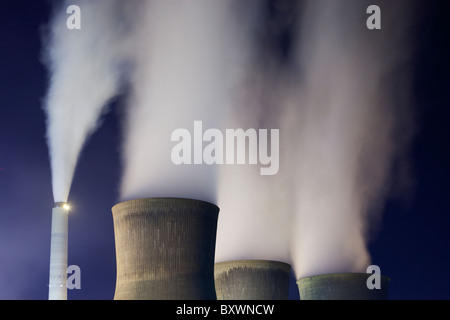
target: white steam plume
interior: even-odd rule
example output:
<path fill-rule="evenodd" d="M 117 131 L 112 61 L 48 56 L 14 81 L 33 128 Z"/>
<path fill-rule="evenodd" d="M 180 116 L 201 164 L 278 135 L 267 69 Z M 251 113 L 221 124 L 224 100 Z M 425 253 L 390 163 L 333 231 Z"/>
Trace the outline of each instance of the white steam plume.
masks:
<path fill-rule="evenodd" d="M 45 107 L 48 118 L 48 136 L 53 178 L 54 201 L 66 201 L 79 154 L 87 138 L 95 130 L 107 102 L 118 93 L 125 61 L 132 66 L 123 151 L 124 170 L 121 187 L 121 200 L 148 197 L 188 197 L 218 203 L 220 208 L 216 261 L 243 258 L 288 260 L 291 253 L 297 277 L 318 273 L 364 271 L 370 261 L 366 243 L 371 224 L 389 189 L 393 164 L 411 136 L 406 109 L 409 95 L 407 62 L 409 49 L 406 33 L 411 1 L 376 1 L 382 9 L 382 30 L 369 31 L 366 27 L 368 1 L 334 0 L 302 1 L 297 44 L 291 52 L 297 58 L 273 64 L 273 57 L 259 58 L 261 48 L 255 46 L 262 2 L 255 1 L 169 0 L 69 1 L 82 8 L 82 29 L 73 31 L 66 29 L 67 15 L 63 9 L 53 20 L 47 58 L 51 73 L 49 90 Z M 175 143 L 169 140 L 174 129 L 185 128 L 192 132 L 194 120 L 202 120 L 204 128 L 280 129 L 280 169 L 276 176 L 260 176 L 257 166 L 221 165 L 202 165 L 174 165 L 171 160 L 171 151 Z"/>
<path fill-rule="evenodd" d="M 253 72 L 246 85 L 246 99 L 237 104 L 233 110 L 229 122 L 232 128 L 255 129 L 279 129 L 279 156 L 280 160 L 279 171 L 275 176 L 260 175 L 259 166 L 249 165 L 228 165 L 220 167 L 218 198 L 222 214 L 219 217 L 219 223 L 216 250 L 216 262 L 243 259 L 260 259 L 290 262 L 289 245 L 290 240 L 291 222 L 292 193 L 290 187 L 293 181 L 288 178 L 289 170 L 286 151 L 292 141 L 280 123 L 283 106 L 279 103 L 284 99 L 285 87 L 289 85 L 283 75 L 273 69 L 264 71 L 258 69 Z M 275 152 L 271 143 L 268 148 L 269 152 Z"/>
<path fill-rule="evenodd" d="M 392 167 L 410 136 L 409 117 L 407 112 L 409 91 L 408 54 L 410 50 L 406 33 L 410 16 L 409 7 L 413 2 L 378 2 L 382 10 L 382 30 L 369 31 L 366 27 L 368 1 L 324 0 L 306 3 L 302 13 L 302 29 L 298 49 L 298 63 L 302 78 L 301 92 L 297 99 L 299 107 L 289 116 L 298 118 L 294 134 L 298 142 L 293 156 L 296 160 L 295 173 L 296 189 L 294 229 L 292 250 L 294 267 L 298 277 L 316 274 L 343 272 L 364 272 L 371 262 L 367 246 L 368 237 L 382 206 L 392 181 Z"/>
<path fill-rule="evenodd" d="M 66 202 L 68 197 L 77 161 L 82 148 L 86 140 L 98 126 L 98 122 L 107 103 L 118 91 L 120 78 L 119 71 L 121 63 L 120 58 L 123 53 L 119 46 L 123 44 L 123 21 L 121 4 L 119 0 L 97 1 L 78 0 L 60 3 L 51 22 L 46 40 L 45 61 L 50 72 L 50 82 L 44 108 L 47 116 L 47 135 L 51 162 L 53 194 L 55 202 Z M 69 30 L 65 24 L 69 16 L 65 9 L 70 5 L 78 5 L 81 10 L 81 30 Z"/>
<path fill-rule="evenodd" d="M 131 79 L 131 91 L 128 106 L 123 151 L 124 171 L 122 179 L 121 196 L 122 200 L 146 197 L 189 197 L 216 203 L 216 178 L 217 165 L 175 165 L 171 159 L 171 151 L 175 144 L 171 139 L 171 134 L 175 129 L 182 128 L 188 129 L 193 136 L 193 125 L 195 120 L 203 121 L 203 130 L 210 128 L 222 128 L 222 123 L 231 95 L 233 84 L 239 76 L 245 54 L 242 50 L 241 34 L 232 14 L 237 1 L 183 0 L 141 1 L 139 14 L 136 18 L 136 32 L 134 36 L 134 54 L 132 58 L 135 66 Z"/>
<path fill-rule="evenodd" d="M 220 216 L 216 252 L 216 261 L 239 259 L 272 259 L 291 262 L 298 277 L 315 274 L 339 272 L 364 272 L 370 263 L 370 257 L 367 247 L 370 233 L 375 227 L 386 195 L 394 180 L 392 168 L 407 147 L 411 134 L 409 98 L 410 94 L 408 61 L 410 49 L 408 36 L 411 13 L 410 2 L 377 2 L 382 9 L 383 30 L 369 31 L 366 26 L 368 1 L 322 0 L 297 2 L 298 7 L 289 2 L 277 1 L 280 6 L 291 6 L 283 13 L 291 20 L 290 10 L 298 10 L 298 26 L 293 21 L 290 27 L 296 29 L 291 34 L 296 40 L 292 51 L 285 56 L 284 63 L 276 64 L 273 55 L 254 65 L 243 88 L 245 98 L 235 105 L 231 113 L 231 127 L 280 129 L 280 172 L 275 176 L 260 176 L 256 168 L 249 166 L 222 166 L 219 182 L 219 202 L 222 212 Z M 275 29 L 281 26 L 275 22 L 269 23 Z"/>
<path fill-rule="evenodd" d="M 226 165 L 221 167 L 218 184 L 218 196 L 220 211 L 216 250 L 216 262 L 243 259 L 258 259 L 290 262 L 290 237 L 292 213 L 292 175 L 294 168 L 289 165 L 289 148 L 297 139 L 283 126 L 286 96 L 292 86 L 290 67 L 287 57 L 283 57 L 280 40 L 290 32 L 295 15 L 291 9 L 296 7 L 296 2 L 288 1 L 277 1 L 272 8 L 268 1 L 256 1 L 257 6 L 253 10 L 257 12 L 254 31 L 248 35 L 248 42 L 253 42 L 253 46 L 249 48 L 253 55 L 245 79 L 241 84 L 238 96 L 231 108 L 227 124 L 229 128 L 258 129 L 279 129 L 279 172 L 273 176 L 260 175 L 259 166 L 249 165 Z M 275 152 L 274 142 L 269 141 L 268 153 Z"/>

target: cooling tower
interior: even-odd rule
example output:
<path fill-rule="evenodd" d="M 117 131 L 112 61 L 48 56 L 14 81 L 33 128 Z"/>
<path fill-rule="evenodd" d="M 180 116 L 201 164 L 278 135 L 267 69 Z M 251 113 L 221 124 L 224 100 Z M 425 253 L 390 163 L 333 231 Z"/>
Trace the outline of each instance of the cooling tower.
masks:
<path fill-rule="evenodd" d="M 282 262 L 263 260 L 237 260 L 235 261 L 220 262 L 215 264 L 215 280 L 216 292 L 218 300 L 288 300 L 290 265 Z"/>
<path fill-rule="evenodd" d="M 214 283 L 214 263 L 217 222 L 219 210 L 217 206 L 207 202 L 190 199 L 168 198 L 148 198 L 122 202 L 112 207 L 115 237 L 117 272 L 116 287 L 114 299 L 119 300 L 200 300 L 216 299 Z"/>
<path fill-rule="evenodd" d="M 303 278 L 297 281 L 301 300 L 387 300 L 388 292 L 388 288 L 390 280 L 388 277 L 380 275 L 380 289 L 369 289 L 367 285 L 367 279 L 373 274 L 365 273 L 338 273 L 334 274 L 328 274 L 312 276 Z"/>
<path fill-rule="evenodd" d="M 68 207 L 66 203 L 61 202 L 57 202 L 52 210 L 51 242 L 50 257 L 49 288 L 48 300 L 67 300 L 67 282 L 68 236 Z"/>

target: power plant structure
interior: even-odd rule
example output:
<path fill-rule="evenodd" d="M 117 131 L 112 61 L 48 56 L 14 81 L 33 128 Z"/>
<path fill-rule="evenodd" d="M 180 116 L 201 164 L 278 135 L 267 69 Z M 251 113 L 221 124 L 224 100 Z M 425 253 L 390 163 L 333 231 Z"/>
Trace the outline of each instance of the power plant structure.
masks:
<path fill-rule="evenodd" d="M 237 260 L 214 263 L 218 216 L 220 209 L 214 204 L 200 200 L 179 198 L 147 198 L 120 202 L 112 208 L 115 240 L 117 272 L 114 300 L 289 300 L 289 278 L 291 267 L 288 263 L 269 260 Z M 367 273 L 333 273 L 300 278 L 297 283 L 301 300 L 387 300 L 390 278 L 379 274 L 380 288 L 369 288 L 368 279 L 375 274 Z M 69 206 L 64 202 L 56 202 L 52 211 L 49 287 L 48 300 L 67 300 L 68 220 Z"/>
<path fill-rule="evenodd" d="M 390 280 L 387 276 L 380 275 L 380 283 L 381 285 L 379 289 L 376 288 L 370 289 L 367 283 L 368 278 L 373 275 L 369 273 L 336 273 L 334 274 L 330 274 L 316 275 L 299 279 L 297 283 L 301 300 L 387 300 L 388 296 L 388 289 Z"/>
<path fill-rule="evenodd" d="M 215 264 L 215 281 L 217 300 L 287 300 L 289 293 L 289 276 L 291 268 L 289 264 L 277 261 L 263 260 L 237 260 L 221 262 Z"/>
<path fill-rule="evenodd" d="M 217 224 L 219 209 L 216 205 L 200 200 L 176 198 L 146 198 L 122 202 L 112 207 L 116 252 L 117 276 L 114 300 L 216 300 L 216 295 L 214 283 L 214 264 Z"/>
<path fill-rule="evenodd" d="M 283 262 L 267 260 L 237 260 L 214 263 L 216 238 L 219 209 L 216 205 L 201 200 L 178 198 L 145 198 L 118 203 L 112 209 L 115 239 L 117 272 L 114 300 L 287 300 L 289 296 L 289 277 L 292 266 Z M 380 275 L 381 289 L 369 289 L 367 283 L 370 273 L 337 273 L 305 277 L 297 281 L 301 300 L 386 300 L 390 278 Z M 55 211 L 67 213 L 56 206 Z"/>
<path fill-rule="evenodd" d="M 68 247 L 68 216 L 69 206 L 64 202 L 56 202 L 52 211 L 51 237 L 50 260 L 49 283 L 49 289 L 48 300 L 67 300 L 67 281 Z"/>
<path fill-rule="evenodd" d="M 147 198 L 120 202 L 112 208 L 114 227 L 117 273 L 114 300 L 289 300 L 289 278 L 291 267 L 288 263 L 269 260 L 237 260 L 214 263 L 218 216 L 220 209 L 214 204 L 200 200 L 179 198 Z M 301 300 L 387 300 L 390 278 L 383 275 L 367 273 L 334 273 L 330 274 L 315 275 L 299 279 L 297 283 Z M 69 207 L 66 202 L 56 202 L 52 211 L 49 287 L 48 300 L 67 300 L 68 217 Z M 368 281 L 371 276 L 378 276 L 380 288 L 370 288 Z"/>

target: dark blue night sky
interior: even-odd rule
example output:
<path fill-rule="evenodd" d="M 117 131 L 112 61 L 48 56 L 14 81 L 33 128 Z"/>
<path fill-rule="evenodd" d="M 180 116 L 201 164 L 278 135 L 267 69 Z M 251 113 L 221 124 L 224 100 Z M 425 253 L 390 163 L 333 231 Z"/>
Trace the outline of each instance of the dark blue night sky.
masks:
<path fill-rule="evenodd" d="M 45 1 L 8 0 L 0 2 L 0 299 L 47 299 L 52 198 L 50 166 L 45 135 L 45 115 L 41 106 L 47 87 L 47 72 L 41 61 L 41 32 L 50 15 L 50 4 Z M 431 1 L 419 0 L 419 6 L 423 16 L 416 22 L 414 65 L 414 102 L 416 110 L 416 134 L 412 144 L 411 161 L 413 187 L 407 199 L 388 198 L 379 229 L 370 245 L 373 263 L 379 265 L 383 273 L 391 278 L 390 299 L 450 299 L 450 87 L 448 77 L 450 73 L 450 25 L 447 18 L 450 8 L 448 1 Z M 82 290 L 69 290 L 69 299 L 113 299 L 115 283 L 115 258 L 113 222 L 110 209 L 118 201 L 121 166 L 120 156 L 121 126 L 121 100 L 117 99 L 110 106 L 110 112 L 104 117 L 102 125 L 86 145 L 78 164 L 69 199 L 74 207 L 69 219 L 69 264 L 75 264 L 81 267 Z M 298 298 L 297 288 L 292 281 L 291 298 Z"/>

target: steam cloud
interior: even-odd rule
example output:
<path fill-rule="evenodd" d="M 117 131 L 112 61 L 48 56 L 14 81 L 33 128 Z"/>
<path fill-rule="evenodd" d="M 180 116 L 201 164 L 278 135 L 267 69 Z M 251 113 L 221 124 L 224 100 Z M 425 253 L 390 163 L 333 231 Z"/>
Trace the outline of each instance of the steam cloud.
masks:
<path fill-rule="evenodd" d="M 409 54 L 410 50 L 409 35 L 413 2 L 377 2 L 383 10 L 383 29 L 373 32 L 366 29 L 366 9 L 370 1 L 323 0 L 307 2 L 276 1 L 270 24 L 289 45 L 284 57 L 276 62 L 273 52 L 252 73 L 246 100 L 232 111 L 237 122 L 241 125 L 270 126 L 280 128 L 281 154 L 280 173 L 275 177 L 259 177 L 249 168 L 220 168 L 224 172 L 219 181 L 219 197 L 221 210 L 216 260 L 247 259 L 275 259 L 292 263 L 298 278 L 315 274 L 342 272 L 364 272 L 371 262 L 367 244 L 377 225 L 385 198 L 396 180 L 393 168 L 402 161 L 413 132 L 411 119 Z"/>
<path fill-rule="evenodd" d="M 395 179 L 393 168 L 404 155 L 405 147 L 412 134 L 410 95 L 410 75 L 408 53 L 411 49 L 408 35 L 412 2 L 380 2 L 383 12 L 383 31 L 371 32 L 364 28 L 367 15 L 361 14 L 371 4 L 366 1 L 319 1 L 306 4 L 302 18 L 302 32 L 298 46 L 297 62 L 304 78 L 299 99 L 297 131 L 298 142 L 295 159 L 301 159 L 297 163 L 295 173 L 296 188 L 295 219 L 292 251 L 294 264 L 299 277 L 315 274 L 339 272 L 364 272 L 371 263 L 367 247 L 367 241 L 375 227 L 386 197 Z"/>
<path fill-rule="evenodd" d="M 75 169 L 79 155 L 86 140 L 96 129 L 107 104 L 119 91 L 121 78 L 120 72 L 123 50 L 118 46 L 123 45 L 123 25 L 122 8 L 119 1 L 93 1 L 82 0 L 62 2 L 57 9 L 49 28 L 46 40 L 47 44 L 44 58 L 50 72 L 50 82 L 44 108 L 47 116 L 47 134 L 51 165 L 54 202 L 66 202 L 68 197 Z M 73 4 L 82 7 L 82 29 L 75 31 L 69 30 L 66 26 L 67 17 L 66 8 Z"/>
<path fill-rule="evenodd" d="M 192 132 L 194 120 L 202 120 L 204 128 L 222 128 L 233 87 L 240 75 L 242 65 L 245 60 L 245 43 L 241 42 L 242 23 L 238 28 L 238 22 L 233 14 L 237 5 L 236 1 L 183 0 L 171 1 L 158 0 L 154 1 L 142 1 L 136 23 L 138 27 L 133 37 L 135 53 L 132 57 L 135 68 L 131 78 L 131 92 L 129 100 L 123 153 L 124 171 L 122 182 L 121 196 L 123 200 L 145 197 L 190 197 L 212 202 L 216 202 L 217 167 L 202 165 L 175 165 L 170 161 L 171 150 L 174 145 L 170 140 L 171 134 L 175 129 L 185 128 Z"/>
<path fill-rule="evenodd" d="M 367 247 L 368 237 L 392 182 L 392 169 L 405 150 L 412 133 L 409 112 L 408 35 L 412 1 L 376 1 L 383 9 L 382 30 L 369 31 L 366 27 L 368 1 L 331 0 L 309 1 L 233 1 L 187 0 L 78 1 L 83 13 L 83 29 L 75 33 L 64 28 L 67 16 L 63 9 L 52 21 L 48 55 L 51 80 L 46 106 L 55 201 L 66 201 L 78 156 L 86 139 L 95 129 L 108 101 L 117 94 L 125 76 L 130 85 L 124 133 L 123 154 L 124 169 L 121 186 L 121 200 L 145 197 L 190 197 L 217 203 L 220 207 L 216 260 L 245 259 L 274 259 L 293 263 L 297 277 L 320 273 L 364 271 L 371 262 Z M 194 120 L 201 120 L 207 128 L 280 129 L 280 170 L 276 176 L 260 176 L 256 166 L 175 165 L 170 161 L 171 133 L 178 128 L 192 129 Z M 270 2 L 272 16 L 265 11 Z"/>

